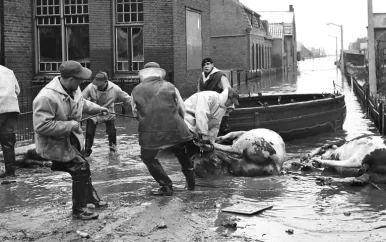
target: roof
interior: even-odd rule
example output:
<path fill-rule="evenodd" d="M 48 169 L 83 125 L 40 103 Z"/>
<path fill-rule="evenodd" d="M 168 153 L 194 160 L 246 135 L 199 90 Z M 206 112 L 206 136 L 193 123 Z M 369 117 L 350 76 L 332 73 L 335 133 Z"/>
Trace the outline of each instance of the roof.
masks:
<path fill-rule="evenodd" d="M 386 13 L 375 13 L 373 14 L 374 22 L 374 28 L 386 28 Z"/>
<path fill-rule="evenodd" d="M 273 38 L 281 38 L 279 39 L 283 38 L 283 24 L 279 23 L 269 23 L 269 32 Z"/>
<path fill-rule="evenodd" d="M 268 22 L 273 24 L 278 23 L 283 23 L 284 27 L 284 35 L 288 36 L 289 35 L 293 35 L 293 28 L 294 16 L 294 12 L 288 11 L 268 12 L 261 11 L 260 13 L 261 15 L 261 19 L 268 20 Z"/>

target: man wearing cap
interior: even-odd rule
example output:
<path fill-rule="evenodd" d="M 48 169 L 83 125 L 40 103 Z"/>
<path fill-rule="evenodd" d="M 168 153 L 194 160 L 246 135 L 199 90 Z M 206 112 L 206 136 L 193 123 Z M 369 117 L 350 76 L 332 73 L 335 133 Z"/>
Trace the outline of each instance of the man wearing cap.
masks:
<path fill-rule="evenodd" d="M 149 61 L 139 73 L 140 83 L 132 90 L 132 107 L 133 113 L 138 119 L 139 123 L 138 127 L 139 137 L 139 143 L 141 147 L 141 158 L 151 174 L 161 187 L 158 191 L 151 192 L 152 195 L 172 196 L 173 192 L 172 181 L 166 173 L 159 161 L 156 157 L 159 150 L 171 147 L 174 154 L 177 158 L 182 167 L 182 171 L 186 178 L 188 190 L 195 190 L 195 182 L 193 166 L 189 157 L 185 156 L 183 152 L 187 143 L 192 140 L 192 135 L 184 121 L 185 110 L 183 102 L 178 90 L 174 85 L 164 80 L 166 73 L 157 63 Z"/>
<path fill-rule="evenodd" d="M 114 103 L 118 101 L 119 102 L 123 102 L 126 106 L 130 106 L 131 102 L 130 95 L 125 92 L 118 86 L 109 80 L 106 72 L 99 72 L 95 77 L 92 83 L 91 83 L 84 89 L 82 93 L 84 98 L 93 102 L 108 109 L 110 113 L 104 116 L 100 116 L 87 120 L 86 131 L 85 154 L 86 157 L 90 156 L 92 152 L 92 148 L 97 124 L 102 123 L 106 123 L 106 132 L 108 136 L 109 145 L 110 153 L 113 154 L 116 152 L 116 139 L 115 116 Z"/>
<path fill-rule="evenodd" d="M 19 95 L 20 91 L 19 85 L 13 71 L 9 69 L 4 66 L 0 65 L 0 142 L 4 158 L 5 168 L 5 173 L 0 174 L 0 176 L 15 176 L 15 169 L 14 165 L 15 161 L 15 150 L 16 136 L 15 132 L 17 121 L 18 115 L 20 111 L 17 96 Z"/>
<path fill-rule="evenodd" d="M 80 63 L 75 61 L 66 61 L 60 65 L 60 76 L 56 77 L 41 90 L 33 102 L 33 123 L 35 135 L 36 152 L 44 158 L 52 161 L 52 170 L 68 172 L 72 177 L 72 198 L 73 204 L 72 209 L 74 217 L 85 220 L 97 218 L 98 214 L 89 210 L 86 205 L 89 203 L 93 204 L 97 207 L 106 207 L 107 203 L 100 200 L 95 190 L 92 185 L 90 167 L 83 154 L 84 150 L 84 137 L 79 122 L 82 118 L 83 113 L 90 114 L 107 113 L 107 109 L 84 99 L 78 84 L 83 80 L 91 78 L 92 73 L 89 69 L 82 67 Z"/>
<path fill-rule="evenodd" d="M 225 74 L 215 67 L 212 58 L 207 57 L 202 60 L 202 65 L 203 71 L 199 79 L 197 88 L 198 92 L 203 91 L 214 91 L 218 93 L 223 92 L 226 88 L 231 87 L 230 83 Z M 219 134 L 224 135 L 229 132 L 231 128 L 228 122 L 229 112 L 233 110 L 235 106 L 228 106 L 227 111 L 223 117 L 221 122 Z"/>
<path fill-rule="evenodd" d="M 228 107 L 235 105 L 239 105 L 238 100 L 239 96 L 238 91 L 232 88 L 228 87 L 220 93 L 212 91 L 204 91 L 196 93 L 190 97 L 184 102 L 186 111 L 185 116 L 185 122 L 188 126 L 190 131 L 196 135 L 203 140 L 208 140 L 213 144 L 219 132 L 220 126 L 221 121 L 226 112 Z"/>

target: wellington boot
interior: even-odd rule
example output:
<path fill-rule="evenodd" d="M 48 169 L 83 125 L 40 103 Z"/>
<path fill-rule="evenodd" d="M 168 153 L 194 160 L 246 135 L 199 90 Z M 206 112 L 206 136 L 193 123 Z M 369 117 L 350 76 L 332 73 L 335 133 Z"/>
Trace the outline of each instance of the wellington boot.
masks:
<path fill-rule="evenodd" d="M 73 209 L 73 217 L 77 219 L 86 220 L 97 219 L 99 216 L 99 214 L 95 212 L 93 212 L 87 208 L 76 208 L 78 209 Z"/>
<path fill-rule="evenodd" d="M 12 177 L 15 176 L 15 166 L 14 168 L 15 162 L 15 148 L 16 138 L 15 134 L 0 134 L 2 135 L 1 140 L 1 145 L 4 157 L 5 167 L 5 171 L 4 175 Z"/>
<path fill-rule="evenodd" d="M 98 194 L 94 188 L 92 184 L 92 181 L 90 177 L 87 184 L 87 192 L 86 203 L 91 204 L 92 204 L 96 207 L 94 208 L 101 208 L 108 207 L 108 203 L 100 199 L 99 195 Z"/>
<path fill-rule="evenodd" d="M 150 195 L 157 196 L 172 196 L 173 194 L 173 190 L 172 186 L 162 186 L 162 187 L 155 191 L 151 191 L 150 194 Z"/>
<path fill-rule="evenodd" d="M 193 191 L 191 190 L 195 190 L 195 174 L 193 168 L 191 170 L 183 171 L 183 172 L 186 178 L 187 188 L 187 189 Z"/>

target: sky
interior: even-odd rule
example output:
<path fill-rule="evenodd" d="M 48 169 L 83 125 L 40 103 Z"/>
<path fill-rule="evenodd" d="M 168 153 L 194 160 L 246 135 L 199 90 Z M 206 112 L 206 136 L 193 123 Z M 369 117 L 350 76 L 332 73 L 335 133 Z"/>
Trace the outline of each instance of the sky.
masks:
<path fill-rule="evenodd" d="M 328 54 L 335 54 L 336 44 L 336 38 L 331 36 L 336 36 L 338 43 L 338 51 L 339 53 L 341 40 L 340 41 L 341 32 L 339 27 L 331 25 L 329 27 L 326 23 L 333 23 L 339 25 L 343 25 L 343 33 L 344 49 L 348 49 L 348 45 L 360 37 L 367 37 L 368 13 L 367 0 L 267 0 L 239 0 L 244 5 L 261 15 L 261 19 L 264 19 L 264 13 L 259 13 L 259 11 L 289 11 L 289 5 L 293 5 L 295 16 L 297 35 L 297 40 L 307 47 L 321 48 L 325 49 Z M 386 0 L 373 0 L 373 13 L 386 13 Z"/>

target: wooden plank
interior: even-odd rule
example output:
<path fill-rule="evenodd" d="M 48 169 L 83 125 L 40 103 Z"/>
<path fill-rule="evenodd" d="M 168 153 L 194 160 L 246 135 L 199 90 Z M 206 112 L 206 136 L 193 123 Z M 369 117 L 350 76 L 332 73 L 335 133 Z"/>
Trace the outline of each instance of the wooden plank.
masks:
<path fill-rule="evenodd" d="M 264 211 L 273 207 L 273 205 L 268 205 L 262 206 L 254 205 L 252 206 L 251 204 L 239 203 L 241 204 L 233 205 L 233 206 L 222 209 L 223 212 L 235 213 L 247 215 L 252 215 L 256 213 Z"/>

